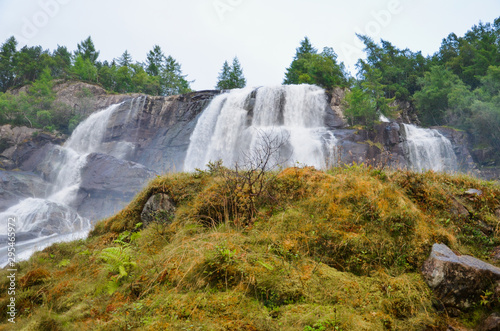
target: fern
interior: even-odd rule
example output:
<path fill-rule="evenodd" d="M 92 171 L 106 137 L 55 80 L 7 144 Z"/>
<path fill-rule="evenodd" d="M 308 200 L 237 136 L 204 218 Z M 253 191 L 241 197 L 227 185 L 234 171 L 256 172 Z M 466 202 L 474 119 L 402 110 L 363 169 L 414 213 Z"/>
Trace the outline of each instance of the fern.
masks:
<path fill-rule="evenodd" d="M 110 247 L 105 249 L 100 253 L 99 258 L 104 262 L 109 273 L 113 275 L 112 279 L 108 283 L 108 293 L 111 294 L 117 290 L 124 280 L 128 277 L 131 270 L 136 267 L 136 263 L 131 260 L 131 249 L 128 244 L 122 246 Z"/>

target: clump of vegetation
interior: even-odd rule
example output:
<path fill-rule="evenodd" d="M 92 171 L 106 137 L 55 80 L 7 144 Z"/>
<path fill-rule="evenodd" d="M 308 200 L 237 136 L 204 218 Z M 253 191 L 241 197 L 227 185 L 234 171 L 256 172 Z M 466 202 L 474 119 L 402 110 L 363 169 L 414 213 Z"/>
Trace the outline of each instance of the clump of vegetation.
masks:
<path fill-rule="evenodd" d="M 238 178 L 230 177 L 221 164 L 214 164 L 207 170 L 190 174 L 180 173 L 156 178 L 123 210 L 113 217 L 98 223 L 88 239 L 51 246 L 19 265 L 19 276 L 27 286 L 21 288 L 17 299 L 19 316 L 15 327 L 39 329 L 48 326 L 61 330 L 78 328 L 92 330 L 126 329 L 281 330 L 445 330 L 450 318 L 440 311 L 419 270 L 435 242 L 445 243 L 456 251 L 488 260 L 493 249 L 499 245 L 498 218 L 495 214 L 500 207 L 500 186 L 463 175 L 450 175 L 432 172 L 388 171 L 360 165 L 347 166 L 321 171 L 308 167 L 261 173 L 266 193 L 259 197 L 240 180 L 259 173 L 250 173 Z M 140 213 L 148 198 L 155 193 L 167 193 L 177 205 L 173 222 L 153 222 L 144 228 L 140 221 Z M 485 310 L 479 301 L 470 312 L 464 314 L 458 322 L 468 323 Z M 2 270 L 0 281 L 2 308 L 7 299 L 7 280 Z M 482 190 L 482 196 L 472 197 L 464 193 L 471 188 Z M 238 191 L 225 184 L 233 180 L 243 186 Z M 10 327 L 4 318 L 4 328 Z"/>

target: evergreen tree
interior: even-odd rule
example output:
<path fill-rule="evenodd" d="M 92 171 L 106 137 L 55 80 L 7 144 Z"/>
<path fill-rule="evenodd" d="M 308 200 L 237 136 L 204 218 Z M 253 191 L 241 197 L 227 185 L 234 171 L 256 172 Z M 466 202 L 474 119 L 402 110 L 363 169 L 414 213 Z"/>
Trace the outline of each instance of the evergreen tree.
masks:
<path fill-rule="evenodd" d="M 233 88 L 242 88 L 246 86 L 246 80 L 244 77 L 242 69 L 239 61 L 237 57 L 234 57 L 231 69 L 229 76 L 232 87 Z"/>
<path fill-rule="evenodd" d="M 98 70 L 96 66 L 92 63 L 90 59 L 86 59 L 81 55 L 77 55 L 72 70 L 75 77 L 80 80 L 90 82 L 97 82 L 98 78 Z"/>
<path fill-rule="evenodd" d="M 125 66 L 126 67 L 130 66 L 132 63 L 132 58 L 130 54 L 129 54 L 127 50 L 125 50 L 121 57 L 118 60 L 119 65 L 123 67 Z"/>
<path fill-rule="evenodd" d="M 53 63 L 51 67 L 52 75 L 57 78 L 62 78 L 67 77 L 69 73 L 71 68 L 72 55 L 65 46 L 60 46 L 58 45 L 57 49 L 52 53 Z"/>
<path fill-rule="evenodd" d="M 414 97 L 419 113 L 419 117 L 423 124 L 428 125 L 443 125 L 448 124 L 445 115 L 450 107 L 450 97 L 452 92 L 459 90 L 464 94 L 468 91 L 459 77 L 449 70 L 442 66 L 434 66 L 418 81 L 421 86 L 421 90 L 415 93 Z"/>
<path fill-rule="evenodd" d="M 160 84 L 162 95 L 173 95 L 186 93 L 191 91 L 189 86 L 189 82 L 185 78 L 187 76 L 182 74 L 181 65 L 170 55 L 165 59 L 163 69 L 160 75 Z"/>
<path fill-rule="evenodd" d="M 16 52 L 13 60 L 15 64 L 14 68 L 14 85 L 23 85 L 35 81 L 46 67 L 51 67 L 52 58 L 47 50 L 43 50 L 41 46 L 34 46 L 32 47 L 24 46 L 20 51 Z"/>
<path fill-rule="evenodd" d="M 75 57 L 79 56 L 80 55 L 83 59 L 84 60 L 88 60 L 94 65 L 95 65 L 100 53 L 99 51 L 96 51 L 94 44 L 90 36 L 89 37 L 77 45 L 77 51 L 75 51 Z"/>
<path fill-rule="evenodd" d="M 227 61 L 225 61 L 221 70 L 219 74 L 217 83 L 216 88 L 221 90 L 225 90 L 237 88 L 242 88 L 246 86 L 246 80 L 243 74 L 243 69 L 242 71 L 241 64 L 236 56 L 233 60 L 232 65 L 229 65 Z"/>
<path fill-rule="evenodd" d="M 117 73 L 117 69 L 116 65 L 114 61 L 110 64 L 106 61 L 104 61 L 102 66 L 98 70 L 99 83 L 107 90 L 112 91 L 116 91 L 117 77 L 116 78 Z"/>
<path fill-rule="evenodd" d="M 146 69 L 146 73 L 152 76 L 159 76 L 163 68 L 163 64 L 166 59 L 166 58 L 160 47 L 161 46 L 155 45 L 153 49 L 154 50 L 149 51 L 148 55 L 147 56 Z"/>
<path fill-rule="evenodd" d="M 227 61 L 225 61 L 221 70 L 218 77 L 218 81 L 216 85 L 216 89 L 222 90 L 226 90 L 231 88 L 230 85 L 230 76 L 231 68 Z"/>
<path fill-rule="evenodd" d="M 371 70 L 376 69 L 380 76 L 380 83 L 384 85 L 384 93 L 387 98 L 396 98 L 400 100 L 409 101 L 414 93 L 420 89 L 420 87 L 417 81 L 429 67 L 428 63 L 429 61 L 422 56 L 421 52 L 414 53 L 407 49 L 401 50 L 395 47 L 389 42 L 382 40 L 380 46 L 367 36 L 358 35 L 358 38 L 364 43 L 367 56 L 366 60 L 359 60 L 357 66 L 359 70 L 358 74 L 361 80 L 364 80 Z"/>
<path fill-rule="evenodd" d="M 12 35 L 0 48 L 0 92 L 5 92 L 9 88 L 13 86 L 14 82 L 14 68 L 15 64 L 14 62 L 16 51 L 17 43 L 16 39 Z"/>
<path fill-rule="evenodd" d="M 309 40 L 310 39 L 306 36 L 301 42 L 299 47 L 296 49 L 296 53 L 294 59 L 296 60 L 303 56 L 307 54 L 317 54 L 317 49 L 313 47 Z"/>

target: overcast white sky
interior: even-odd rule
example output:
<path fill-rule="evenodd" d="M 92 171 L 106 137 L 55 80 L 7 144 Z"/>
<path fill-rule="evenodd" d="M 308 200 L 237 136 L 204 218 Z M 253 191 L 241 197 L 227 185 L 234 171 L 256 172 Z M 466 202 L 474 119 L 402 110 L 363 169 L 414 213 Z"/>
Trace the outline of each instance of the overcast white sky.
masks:
<path fill-rule="evenodd" d="M 218 74 L 225 60 L 231 61 L 234 56 L 238 56 L 250 86 L 282 84 L 285 70 L 289 65 L 300 42 L 307 35 L 315 47 L 321 50 L 324 46 L 332 47 L 354 75 L 354 65 L 359 57 L 363 56 L 362 49 L 356 42 L 355 33 L 367 34 L 378 41 L 382 38 L 391 42 L 400 48 L 409 48 L 413 51 L 421 50 L 426 56 L 437 51 L 443 38 L 452 32 L 462 35 L 475 24 L 481 22 L 491 22 L 500 15 L 500 1 L 496 0 L 344 0 L 162 0 L 0 0 L 0 44 L 13 34 L 21 45 L 40 45 L 53 51 L 59 43 L 74 51 L 78 43 L 90 35 L 100 53 L 99 60 L 111 60 L 119 57 L 126 48 L 135 61 L 145 61 L 147 52 L 156 44 L 179 61 L 189 80 L 196 80 L 191 86 L 194 90 L 211 89 L 215 86 Z"/>

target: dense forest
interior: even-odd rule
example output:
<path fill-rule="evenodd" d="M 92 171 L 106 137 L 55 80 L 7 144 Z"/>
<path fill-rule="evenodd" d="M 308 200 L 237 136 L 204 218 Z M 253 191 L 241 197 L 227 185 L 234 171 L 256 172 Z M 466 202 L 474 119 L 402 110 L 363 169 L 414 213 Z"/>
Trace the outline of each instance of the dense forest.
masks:
<path fill-rule="evenodd" d="M 494 23 L 480 24 L 473 27 L 462 38 L 452 33 L 443 40 L 439 51 L 431 56 L 423 56 L 421 52 L 413 52 L 408 49 L 399 49 L 389 42 L 384 40 L 379 44 L 367 36 L 358 36 L 364 43 L 367 56 L 365 60 L 360 59 L 357 64 L 358 73 L 356 78 L 350 77 L 346 74 L 343 64 L 337 62 L 337 57 L 331 48 L 326 48 L 319 54 L 307 38 L 302 41 L 293 62 L 287 70 L 284 84 L 312 83 L 330 89 L 339 86 L 348 88 L 345 113 L 351 125 L 357 124 L 370 126 L 378 120 L 380 114 L 393 117 L 395 101 L 408 102 L 416 110 L 422 126 L 448 126 L 471 133 L 476 147 L 483 148 L 490 148 L 494 151 L 500 149 L 500 17 Z"/>
<path fill-rule="evenodd" d="M 475 147 L 496 150 L 500 149 L 500 17 L 492 23 L 480 23 L 474 26 L 462 37 L 453 33 L 443 39 L 440 49 L 434 55 L 426 56 L 408 49 L 399 49 L 388 41 L 382 40 L 378 43 L 367 36 L 357 35 L 365 45 L 366 59 L 358 60 L 356 77 L 349 76 L 332 47 L 326 47 L 319 53 L 307 37 L 302 40 L 293 60 L 285 72 L 284 84 L 316 84 L 328 90 L 338 87 L 346 88 L 345 113 L 350 125 L 372 126 L 382 114 L 393 117 L 398 103 L 407 102 L 416 112 L 422 126 L 448 126 L 469 132 L 473 139 Z M 54 85 L 61 81 L 77 80 L 100 85 L 110 92 L 123 93 L 137 92 L 153 95 L 174 95 L 191 91 L 187 76 L 182 73 L 181 64 L 171 56 L 166 56 L 158 45 L 147 54 L 145 63 L 135 62 L 127 51 L 112 61 L 99 61 L 99 53 L 90 37 L 78 44 L 76 50 L 72 52 L 63 45 L 52 51 L 46 50 L 39 46 L 17 48 L 17 42 L 13 36 L 2 44 L 0 50 L 0 124 L 24 125 L 69 133 L 82 120 L 79 116 L 66 109 L 67 105 L 55 104 Z M 235 57 L 231 66 L 225 61 L 219 75 L 216 89 L 227 89 L 244 87 L 246 83 L 241 65 Z M 12 93 L 8 90 L 28 86 L 20 93 Z"/>

